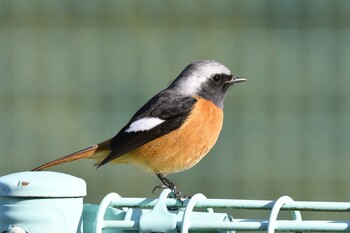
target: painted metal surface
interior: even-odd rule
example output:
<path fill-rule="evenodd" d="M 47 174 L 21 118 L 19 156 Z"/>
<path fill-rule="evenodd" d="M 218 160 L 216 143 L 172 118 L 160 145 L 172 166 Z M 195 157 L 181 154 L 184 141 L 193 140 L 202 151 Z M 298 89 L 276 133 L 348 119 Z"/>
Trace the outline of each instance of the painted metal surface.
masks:
<path fill-rule="evenodd" d="M 350 232 L 350 221 L 328 220 L 302 220 L 302 211 L 329 212 L 350 212 L 350 203 L 346 202 L 315 202 L 295 201 L 291 198 L 287 196 L 283 196 L 275 201 L 270 200 L 214 199 L 208 199 L 202 194 L 197 194 L 182 203 L 174 199 L 167 198 L 170 192 L 169 190 L 164 190 L 158 199 L 136 198 L 122 198 L 116 194 L 110 194 L 102 201 L 104 208 L 122 209 L 126 212 L 124 219 L 112 220 L 97 219 L 95 232 L 102 232 L 102 229 L 116 230 L 121 232 L 127 230 L 142 232 L 179 232 L 186 233 L 190 231 L 203 232 L 223 232 L 246 231 L 266 231 L 270 233 L 278 231 L 292 231 L 299 232 L 303 231 L 316 232 Z M 270 215 L 268 219 L 237 219 L 227 214 L 219 213 L 215 213 L 213 209 L 234 209 L 263 210 L 270 211 Z M 281 211 L 290 211 L 292 216 L 290 220 L 278 220 L 278 216 Z M 204 211 L 197 211 L 207 209 Z"/>
<path fill-rule="evenodd" d="M 0 196 L 5 197 L 55 197 L 53 198 L 61 197 L 81 197 L 86 196 L 86 184 L 83 179 L 66 174 L 56 172 L 46 171 L 33 172 L 29 171 L 14 173 L 0 177 Z"/>
<path fill-rule="evenodd" d="M 146 198 L 123 198 L 116 193 L 107 194 L 99 205 L 83 204 L 83 197 L 86 193 L 86 185 L 82 179 L 64 174 L 51 172 L 22 172 L 0 177 L 0 232 L 45 232 L 54 233 L 58 232 L 73 233 L 119 233 L 127 231 L 128 233 L 165 232 L 169 233 L 208 232 L 263 231 L 270 233 L 278 231 L 292 231 L 299 232 L 303 231 L 316 232 L 350 232 L 350 221 L 333 219 L 325 220 L 304 220 L 302 216 L 304 211 L 325 212 L 350 212 L 350 202 L 331 202 L 295 201 L 287 196 L 282 196 L 275 201 L 271 200 L 216 199 L 207 199 L 203 194 L 197 193 L 190 199 L 179 201 L 170 197 L 172 192 L 168 189 L 163 190 L 158 198 L 154 199 Z M 237 210 L 242 209 L 251 210 L 253 214 L 257 210 L 264 210 L 269 212 L 269 217 L 265 219 L 240 219 L 223 212 L 229 209 Z M 291 219 L 277 219 L 282 211 L 291 213 Z M 219 208 L 220 212 L 216 212 Z"/>
<path fill-rule="evenodd" d="M 83 207 L 83 198 L 86 194 L 86 186 L 85 181 L 79 178 L 65 174 L 53 172 L 21 172 L 0 177 L 0 232 L 17 232 L 21 229 L 25 232 L 31 233 L 36 232 L 56 233 L 60 232 L 71 233 L 81 232 L 81 218 Z"/>

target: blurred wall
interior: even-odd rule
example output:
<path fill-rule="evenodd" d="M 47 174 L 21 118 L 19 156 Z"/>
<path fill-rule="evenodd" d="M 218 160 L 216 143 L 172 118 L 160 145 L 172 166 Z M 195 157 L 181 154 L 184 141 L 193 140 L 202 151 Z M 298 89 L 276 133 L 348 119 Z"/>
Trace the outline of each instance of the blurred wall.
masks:
<path fill-rule="evenodd" d="M 1 0 L 0 8 L 0 175 L 27 170 L 62 155 L 75 151 L 113 136 L 142 104 L 160 90 L 168 85 L 190 61 L 198 59 L 216 59 L 232 69 L 234 74 L 246 77 L 248 81 L 233 88 L 226 99 L 224 128 L 217 144 L 207 157 L 191 170 L 170 177 L 187 195 L 201 192 L 210 197 L 271 199 L 286 194 L 296 199 L 319 200 L 349 200 L 350 134 L 350 2 L 345 0 L 281 1 L 260 1 L 256 0 L 234 1 L 160 1 L 97 1 Z M 124 196 L 142 196 L 155 197 L 150 190 L 159 183 L 157 178 L 129 165 L 107 165 L 97 170 L 92 167 L 94 161 L 79 161 L 50 169 L 84 178 L 88 185 L 87 201 L 97 202 L 108 192 L 114 191 Z"/>

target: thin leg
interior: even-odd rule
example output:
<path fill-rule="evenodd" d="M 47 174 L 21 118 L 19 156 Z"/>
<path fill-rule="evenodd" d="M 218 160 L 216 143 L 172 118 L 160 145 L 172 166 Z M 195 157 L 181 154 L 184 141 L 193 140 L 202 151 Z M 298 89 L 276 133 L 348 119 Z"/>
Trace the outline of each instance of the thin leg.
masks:
<path fill-rule="evenodd" d="M 182 202 L 181 198 L 186 198 L 187 196 L 181 193 L 181 191 L 177 188 L 175 184 L 168 179 L 162 174 L 158 172 L 156 174 L 159 179 L 160 179 L 163 184 L 163 185 L 156 186 L 153 191 L 157 188 L 168 188 L 172 190 L 175 196 L 175 198 Z"/>

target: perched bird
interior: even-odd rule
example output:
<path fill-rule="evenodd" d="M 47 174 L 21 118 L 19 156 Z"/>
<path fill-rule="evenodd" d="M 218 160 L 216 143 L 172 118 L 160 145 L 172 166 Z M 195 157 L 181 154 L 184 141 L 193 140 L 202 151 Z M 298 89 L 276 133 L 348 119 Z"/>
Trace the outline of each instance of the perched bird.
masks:
<path fill-rule="evenodd" d="M 246 79 L 233 76 L 230 70 L 222 64 L 213 60 L 198 60 L 190 63 L 170 85 L 152 98 L 135 113 L 127 124 L 112 138 L 84 149 L 49 162 L 32 170 L 41 170 L 49 167 L 83 158 L 95 159 L 97 168 L 108 163 L 129 163 L 138 165 L 147 170 L 156 174 L 163 184 L 160 186 L 170 188 L 178 199 L 185 197 L 175 185 L 163 175 L 184 171 L 194 166 L 207 154 L 217 141 L 223 122 L 223 105 L 225 96 L 228 90 L 233 84 L 245 81 Z"/>

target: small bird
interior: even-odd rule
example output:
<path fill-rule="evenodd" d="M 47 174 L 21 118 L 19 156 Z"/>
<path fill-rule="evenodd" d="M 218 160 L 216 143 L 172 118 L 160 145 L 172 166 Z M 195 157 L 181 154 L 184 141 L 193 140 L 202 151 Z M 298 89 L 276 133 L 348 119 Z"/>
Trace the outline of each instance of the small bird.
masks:
<path fill-rule="evenodd" d="M 165 177 L 166 174 L 181 172 L 194 166 L 207 154 L 217 141 L 223 124 L 223 105 L 225 96 L 228 90 L 233 84 L 247 80 L 240 77 L 234 77 L 229 69 L 219 62 L 212 60 L 199 60 L 191 62 L 167 88 L 161 91 L 153 97 L 136 112 L 125 126 L 112 138 L 68 155 L 64 156 L 33 169 L 35 171 L 83 158 L 93 159 L 97 161 L 96 167 L 98 168 L 107 163 L 127 163 L 139 165 L 146 170 L 155 173 L 162 183 L 159 187 L 168 188 L 172 190 L 176 198 L 180 200 L 186 196 L 182 194 L 175 184 Z"/>

